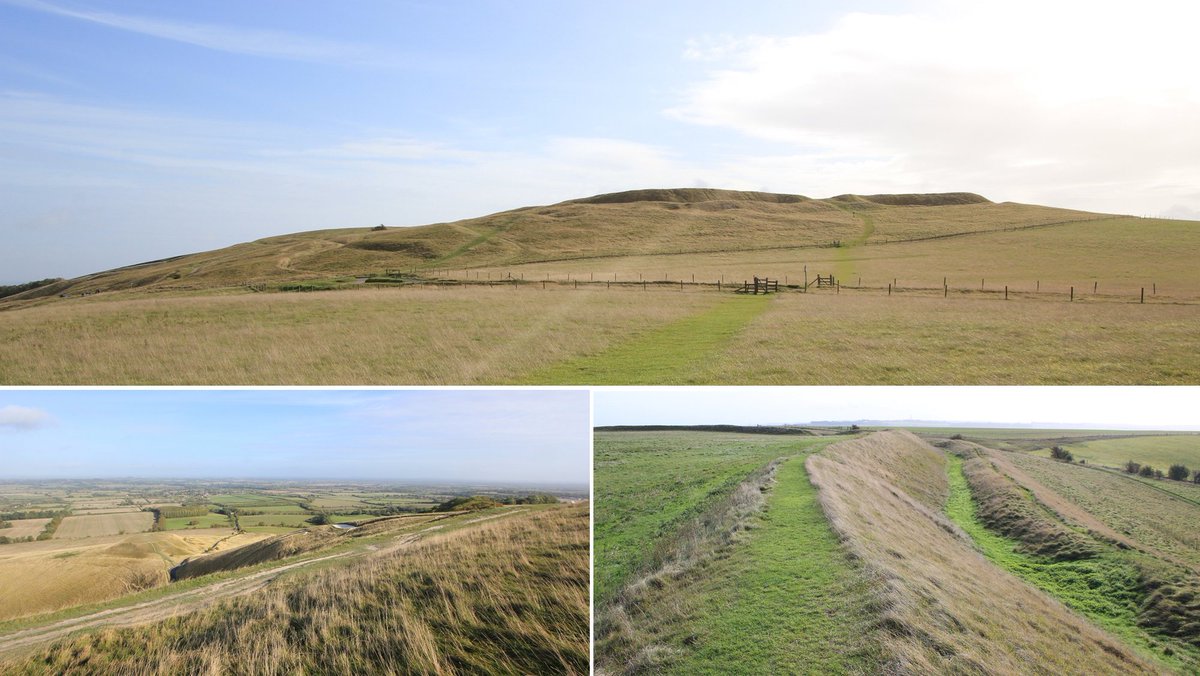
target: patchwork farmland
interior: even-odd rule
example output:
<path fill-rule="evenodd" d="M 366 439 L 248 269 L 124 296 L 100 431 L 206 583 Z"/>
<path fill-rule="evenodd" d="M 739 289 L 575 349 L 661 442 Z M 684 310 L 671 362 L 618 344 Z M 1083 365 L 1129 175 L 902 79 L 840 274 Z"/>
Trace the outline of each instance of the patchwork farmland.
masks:
<path fill-rule="evenodd" d="M 0 671 L 113 673 L 242 669 L 254 672 L 361 670 L 385 661 L 433 674 L 465 670 L 588 673 L 589 510 L 584 489 L 562 489 L 563 503 L 553 496 L 487 486 L 401 486 L 365 483 L 60 481 L 0 485 L 0 507 L 6 517 L 51 509 L 56 517 L 15 520 L 5 531 L 33 532 L 31 521 L 44 522 L 31 541 L 12 539 L 0 546 Z M 122 513 L 73 516 L 74 509 L 95 509 L 99 501 L 127 508 Z M 359 638 L 351 645 L 318 639 L 349 632 Z M 301 616 L 312 632 L 291 632 Z M 145 532 L 110 533 L 135 524 Z M 50 537 L 41 537 L 53 520 L 60 524 Z M 443 594 L 454 595 L 453 608 L 442 604 Z"/>
<path fill-rule="evenodd" d="M 795 428 L 791 434 L 735 434 L 695 429 L 598 429 L 595 437 L 597 666 L 606 673 L 692 673 L 709 670 L 929 673 L 1024 673 L 1032 663 L 1053 673 L 1194 673 L 1200 666 L 1200 545 L 1192 535 L 1200 504 L 1187 495 L 1193 482 L 1140 476 L 1084 458 L 1044 457 L 1052 448 L 1117 448 L 1133 462 L 1154 462 L 1200 446 L 1200 435 L 1057 430 L 933 429 L 910 431 Z"/>
<path fill-rule="evenodd" d="M 406 228 L 325 230 L 270 238 L 209 252 L 155 261 L 54 283 L 1 300 L 0 342 L 25 359 L 0 361 L 0 382 L 51 384 L 503 384 L 694 384 L 1194 384 L 1200 369 L 1200 283 L 1188 252 L 1200 249 L 1200 225 L 1194 222 L 1135 218 L 986 200 L 971 194 L 841 196 L 827 199 L 715 190 L 682 189 L 633 191 L 520 209 L 455 223 Z M 777 281 L 780 291 L 765 297 L 740 292 L 756 276 Z M 796 342 L 804 349 L 780 350 L 781 341 Z"/>

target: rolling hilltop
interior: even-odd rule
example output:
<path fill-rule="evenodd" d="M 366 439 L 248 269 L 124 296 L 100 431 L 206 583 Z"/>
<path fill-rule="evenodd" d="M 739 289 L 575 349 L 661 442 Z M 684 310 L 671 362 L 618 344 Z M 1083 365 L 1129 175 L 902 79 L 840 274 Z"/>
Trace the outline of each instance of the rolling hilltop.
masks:
<path fill-rule="evenodd" d="M 0 299 L 0 343 L 13 358 L 0 360 L 0 383 L 11 384 L 1159 384 L 1196 384 L 1200 365 L 1200 285 L 1192 253 L 1200 249 L 1198 222 L 1108 215 L 1013 203 L 995 203 L 971 193 L 810 197 L 721 190 L 673 189 L 616 193 L 422 227 L 325 230 L 273 237 L 208 252 L 155 261 L 53 283 Z M 747 281 L 759 276 L 772 279 L 781 293 L 750 295 Z"/>
<path fill-rule="evenodd" d="M 799 195 L 707 189 L 648 189 L 600 195 L 547 206 L 527 207 L 462 221 L 401 228 L 354 228 L 312 231 L 271 237 L 207 252 L 179 256 L 118 268 L 48 285 L 13 296 L 12 300 L 133 289 L 197 289 L 256 283 L 274 284 L 304 280 L 380 275 L 392 268 L 434 275 L 475 268 L 506 268 L 540 263 L 655 255 L 673 255 L 881 244 L 1095 219 L 1101 215 L 1078 211 L 1012 203 L 995 203 L 972 193 L 842 196 L 818 200 Z"/>

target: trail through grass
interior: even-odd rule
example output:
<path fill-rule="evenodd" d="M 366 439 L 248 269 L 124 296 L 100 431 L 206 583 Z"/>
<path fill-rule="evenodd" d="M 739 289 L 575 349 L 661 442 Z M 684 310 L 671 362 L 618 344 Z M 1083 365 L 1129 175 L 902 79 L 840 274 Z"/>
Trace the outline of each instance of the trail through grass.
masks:
<path fill-rule="evenodd" d="M 683 523 L 701 514 L 757 468 L 778 457 L 797 452 L 819 439 L 703 432 L 597 432 L 595 440 L 595 595 L 598 608 L 611 601 L 614 593 L 653 558 L 654 550 L 670 540 Z"/>
<path fill-rule="evenodd" d="M 557 364 L 525 377 L 526 384 L 693 384 L 705 380 L 702 371 L 712 358 L 724 351 L 746 326 L 768 308 L 771 297 L 765 296 L 736 296 L 725 298 L 711 309 L 675 321 L 663 327 L 601 352 Z"/>
<path fill-rule="evenodd" d="M 1141 597 L 1138 572 L 1132 562 L 1114 550 L 1093 558 L 1071 561 L 1056 561 L 1049 558 L 1027 555 L 1016 550 L 1016 542 L 987 529 L 978 518 L 974 501 L 962 470 L 963 459 L 948 453 L 947 464 L 950 493 L 946 506 L 946 515 L 969 535 L 990 561 L 1054 597 L 1069 607 L 1123 640 L 1145 657 L 1161 661 L 1178 670 L 1186 667 L 1177 655 L 1164 652 L 1160 643 L 1137 625 L 1137 613 Z M 1177 644 L 1171 651 L 1179 649 Z"/>
<path fill-rule="evenodd" d="M 698 620 L 694 628 L 694 648 L 678 666 L 679 673 L 871 673 L 880 666 L 879 642 L 871 637 L 873 617 L 868 605 L 869 591 L 839 543 L 817 502 L 817 490 L 809 483 L 802 454 L 780 465 L 763 517 L 746 542 L 703 572 L 708 583 L 698 585 L 705 593 L 697 602 Z"/>

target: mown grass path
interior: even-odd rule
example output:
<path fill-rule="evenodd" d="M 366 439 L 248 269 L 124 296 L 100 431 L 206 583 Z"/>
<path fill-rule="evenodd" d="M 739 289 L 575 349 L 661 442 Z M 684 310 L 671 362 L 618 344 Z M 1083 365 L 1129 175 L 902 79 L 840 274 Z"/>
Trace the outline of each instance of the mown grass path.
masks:
<path fill-rule="evenodd" d="M 524 384 L 587 384 L 591 385 L 692 384 L 704 381 L 703 369 L 753 320 L 768 308 L 771 297 L 765 296 L 731 296 L 723 299 L 711 309 L 676 321 L 596 354 L 566 361 L 536 372 L 523 379 Z"/>
<path fill-rule="evenodd" d="M 817 491 L 808 480 L 802 453 L 783 463 L 777 471 L 775 485 L 769 495 L 765 513 L 747 541 L 735 547 L 729 556 L 714 563 L 703 573 L 710 582 L 705 594 L 697 600 L 697 619 L 694 648 L 678 666 L 679 673 L 872 673 L 880 667 L 879 643 L 873 636 L 873 617 L 869 609 L 869 589 L 840 545 L 817 502 Z"/>
<path fill-rule="evenodd" d="M 977 516 L 975 503 L 962 469 L 962 458 L 947 454 L 947 465 L 950 493 L 945 509 L 947 516 L 967 533 L 990 561 L 1057 599 L 1073 610 L 1122 639 L 1144 657 L 1164 663 L 1177 670 L 1185 671 L 1190 668 L 1178 653 L 1165 653 L 1158 642 L 1136 623 L 1141 596 L 1137 568 L 1122 554 L 1111 550 L 1093 558 L 1070 561 L 1057 561 L 1049 558 L 1029 555 L 1016 550 L 1016 542 L 986 528 Z"/>

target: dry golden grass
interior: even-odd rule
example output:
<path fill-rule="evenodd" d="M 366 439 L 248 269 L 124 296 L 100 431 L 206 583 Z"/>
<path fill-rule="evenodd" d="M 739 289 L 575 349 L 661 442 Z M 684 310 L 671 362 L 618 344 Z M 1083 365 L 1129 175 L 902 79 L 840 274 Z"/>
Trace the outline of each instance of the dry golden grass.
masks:
<path fill-rule="evenodd" d="M 800 197 L 726 191 L 667 190 L 641 196 L 651 199 L 583 200 L 519 209 L 462 221 L 409 228 L 325 230 L 282 235 L 220 249 L 102 272 L 21 295 L 27 299 L 58 295 L 140 289 L 164 290 L 210 288 L 243 284 L 379 274 L 388 269 L 446 270 L 520 265 L 531 262 L 650 255 L 827 246 L 836 241 L 870 244 L 1094 218 L 1096 214 L 1012 203 L 995 204 L 959 196 L 938 196 L 930 202 L 942 206 L 891 206 L 861 198 L 816 200 Z"/>
<path fill-rule="evenodd" d="M 0 334 L 5 350 L 0 359 L 0 382 L 8 384 L 361 384 L 461 384 L 507 382 L 559 360 L 593 352 L 719 302 L 715 294 L 642 291 L 593 292 L 563 288 L 473 288 L 467 289 L 389 289 L 299 294 L 277 294 L 57 303 L 4 314 Z"/>
<path fill-rule="evenodd" d="M 230 534 L 229 529 L 189 530 L 186 535 L 163 533 L 145 533 L 134 535 L 97 537 L 84 540 L 53 540 L 0 546 L 0 621 L 112 599 L 145 588 L 166 584 L 168 568 L 189 556 L 199 554 Z M 228 546 L 248 543 L 261 536 L 244 535 Z"/>
<path fill-rule="evenodd" d="M 98 514 L 65 517 L 53 536 L 58 539 L 68 539 L 85 538 L 108 535 L 129 534 L 147 531 L 153 526 L 154 516 L 149 512 L 122 512 L 118 513 Z"/>
<path fill-rule="evenodd" d="M 846 288 L 861 285 L 883 293 L 893 281 L 903 290 L 919 288 L 942 290 L 944 279 L 952 292 L 979 292 L 982 279 L 986 292 L 1002 294 L 1006 284 L 1014 295 L 1040 292 L 1041 299 L 1066 300 L 1073 285 L 1077 299 L 1137 301 L 1144 286 L 1148 302 L 1196 301 L 1200 296 L 1200 279 L 1194 274 L 1192 261 L 1184 252 L 1200 248 L 1200 227 L 1195 222 L 1128 218 L 1079 221 L 1045 228 L 991 231 L 950 238 L 835 248 L 803 248 L 729 251 L 709 254 L 647 255 L 636 249 L 621 257 L 551 262 L 518 266 L 480 267 L 479 277 L 524 274 L 527 279 L 588 279 L 629 281 L 637 279 L 686 281 L 740 283 L 756 275 L 776 278 L 788 284 L 803 284 L 806 266 L 808 277 L 833 274 Z M 1093 282 L 1099 283 L 1094 297 Z"/>
<path fill-rule="evenodd" d="M 180 673 L 245 674 L 320 673 L 358 674 L 545 673 L 583 674 L 589 672 L 588 572 L 589 568 L 588 515 L 586 504 L 563 508 L 531 511 L 520 518 L 490 520 L 340 567 L 277 582 L 261 592 L 163 622 L 130 629 L 106 630 L 61 642 L 27 660 L 6 666 L 15 673 L 80 672 L 103 674 L 169 674 Z"/>
<path fill-rule="evenodd" d="M 1195 306 L 1093 304 L 928 297 L 857 296 L 844 292 L 840 295 L 780 294 L 769 309 L 750 323 L 725 353 L 709 360 L 710 368 L 699 377 L 704 382 L 731 384 L 1179 384 L 1195 383 L 1200 369 L 1200 314 Z"/>
<path fill-rule="evenodd" d="M 943 516 L 941 502 L 949 492 L 942 454 L 907 432 L 881 432 L 859 439 L 837 443 L 807 460 L 808 473 L 818 487 L 823 508 L 848 549 L 878 578 L 882 590 L 878 605 L 883 609 L 884 648 L 890 659 L 890 673 L 983 673 L 1006 674 L 1047 673 L 1152 673 L 1154 669 L 1113 638 L 1068 611 L 1065 607 L 988 562 L 971 544 L 969 538 Z"/>

